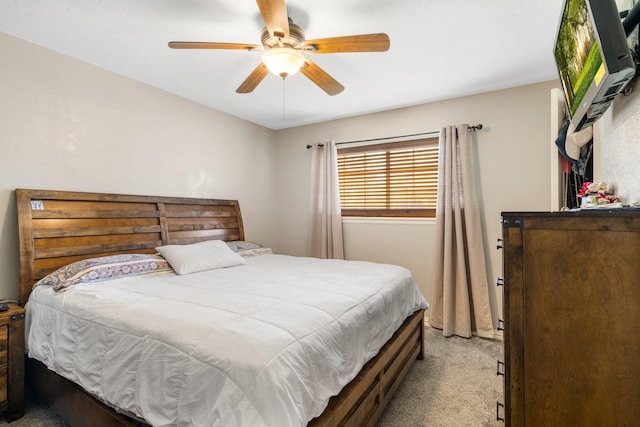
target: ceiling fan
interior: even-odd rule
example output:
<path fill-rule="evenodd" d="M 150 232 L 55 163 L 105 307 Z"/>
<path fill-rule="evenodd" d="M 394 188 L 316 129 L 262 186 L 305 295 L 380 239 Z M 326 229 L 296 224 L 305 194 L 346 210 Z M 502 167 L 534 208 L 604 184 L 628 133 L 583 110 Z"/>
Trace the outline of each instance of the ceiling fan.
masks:
<path fill-rule="evenodd" d="M 270 71 L 283 79 L 299 71 L 327 93 L 332 96 L 344 91 L 344 86 L 308 58 L 305 54 L 317 54 L 355 52 L 379 52 L 388 51 L 390 44 L 389 37 L 383 33 L 357 35 L 306 40 L 303 30 L 290 19 L 287 14 L 285 0 L 256 0 L 265 25 L 261 37 L 262 45 L 236 43 L 172 41 L 168 43 L 170 48 L 179 49 L 223 49 L 252 51 L 257 50 L 263 51 L 262 61 L 235 91 L 239 93 L 251 93 Z"/>

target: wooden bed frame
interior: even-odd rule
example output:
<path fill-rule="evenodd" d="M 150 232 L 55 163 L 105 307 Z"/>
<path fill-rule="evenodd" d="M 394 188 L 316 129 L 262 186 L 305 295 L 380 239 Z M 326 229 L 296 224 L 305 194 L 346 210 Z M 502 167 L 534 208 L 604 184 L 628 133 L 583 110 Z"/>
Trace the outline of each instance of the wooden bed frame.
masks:
<path fill-rule="evenodd" d="M 16 198 L 18 217 L 20 253 L 20 280 L 19 303 L 24 306 L 36 281 L 63 265 L 86 258 L 123 253 L 155 253 L 155 247 L 170 244 L 185 244 L 214 239 L 229 241 L 244 240 L 244 231 L 238 200 L 204 199 L 16 189 Z M 374 425 L 415 359 L 423 359 L 424 349 L 423 320 L 425 310 L 420 310 L 408 318 L 373 360 L 367 363 L 356 378 L 331 400 L 322 415 L 308 423 L 312 427 L 367 426 Z M 144 422 L 118 412 L 94 398 L 77 385 L 48 370 L 38 361 L 27 358 L 27 383 L 30 389 L 53 408 L 71 426 L 145 426 Z"/>

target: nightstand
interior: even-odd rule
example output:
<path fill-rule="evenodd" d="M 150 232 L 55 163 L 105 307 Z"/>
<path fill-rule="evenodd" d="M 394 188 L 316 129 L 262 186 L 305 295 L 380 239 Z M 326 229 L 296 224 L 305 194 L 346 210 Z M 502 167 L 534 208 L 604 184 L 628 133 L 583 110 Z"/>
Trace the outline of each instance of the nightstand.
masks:
<path fill-rule="evenodd" d="M 0 411 L 6 414 L 7 421 L 10 422 L 21 418 L 24 414 L 24 327 L 25 311 L 23 307 L 9 303 L 9 310 L 0 313 Z"/>

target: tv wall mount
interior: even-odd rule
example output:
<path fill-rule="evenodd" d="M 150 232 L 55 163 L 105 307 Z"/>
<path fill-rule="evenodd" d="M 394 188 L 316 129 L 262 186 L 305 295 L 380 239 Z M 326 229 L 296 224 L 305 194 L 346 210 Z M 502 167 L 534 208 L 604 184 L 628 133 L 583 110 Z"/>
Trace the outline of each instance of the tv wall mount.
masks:
<path fill-rule="evenodd" d="M 627 40 L 636 28 L 640 28 L 640 2 L 636 2 L 631 9 L 620 12 L 620 15 Z M 636 71 L 634 76 L 631 81 L 621 93 L 626 96 L 633 92 L 637 81 L 640 75 L 640 29 L 639 29 L 635 45 L 631 49 L 631 54 L 636 66 Z"/>

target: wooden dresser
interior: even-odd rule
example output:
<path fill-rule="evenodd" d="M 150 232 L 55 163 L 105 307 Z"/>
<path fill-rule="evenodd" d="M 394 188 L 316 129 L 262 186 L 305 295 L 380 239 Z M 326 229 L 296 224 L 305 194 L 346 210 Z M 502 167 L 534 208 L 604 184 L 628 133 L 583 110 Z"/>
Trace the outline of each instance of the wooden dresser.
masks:
<path fill-rule="evenodd" d="M 549 213 L 502 213 L 503 239 L 504 296 L 505 394 L 504 418 L 507 426 L 551 427 L 574 426 L 640 426 L 640 210 L 623 209 Z"/>
<path fill-rule="evenodd" d="M 24 329 L 25 309 L 15 304 L 9 304 L 9 309 L 0 313 L 0 410 L 6 414 L 7 421 L 13 421 L 23 416 L 24 410 Z"/>

